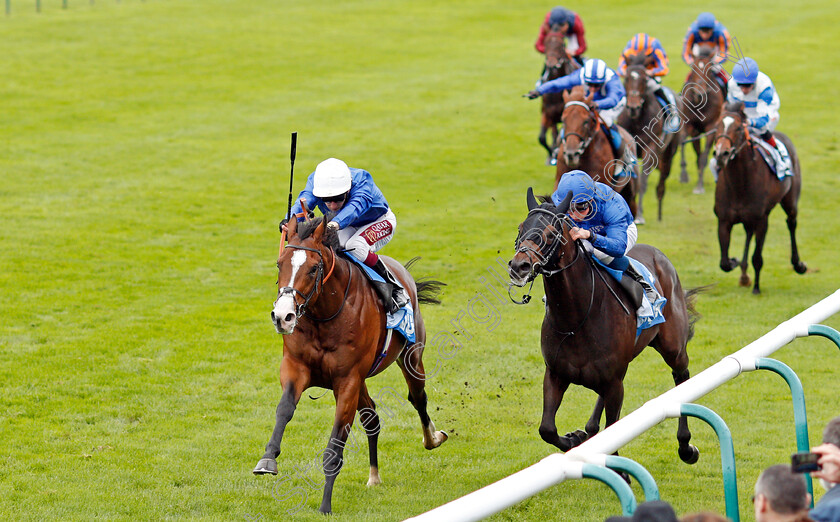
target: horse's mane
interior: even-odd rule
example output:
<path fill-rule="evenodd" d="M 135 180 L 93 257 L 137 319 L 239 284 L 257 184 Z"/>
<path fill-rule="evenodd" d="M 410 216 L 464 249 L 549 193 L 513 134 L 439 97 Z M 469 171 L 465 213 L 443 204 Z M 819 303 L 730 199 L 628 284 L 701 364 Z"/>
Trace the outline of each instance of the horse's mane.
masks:
<path fill-rule="evenodd" d="M 739 114 L 743 112 L 744 108 L 744 102 L 740 101 L 731 101 L 726 103 L 724 111 Z"/>
<path fill-rule="evenodd" d="M 333 213 L 328 213 L 327 215 L 311 219 L 298 224 L 297 233 L 300 239 L 303 240 L 311 236 L 317 228 L 326 219 L 328 223 L 334 215 Z M 334 250 L 340 249 L 340 245 L 337 233 L 328 227 L 322 239 L 323 244 Z"/>

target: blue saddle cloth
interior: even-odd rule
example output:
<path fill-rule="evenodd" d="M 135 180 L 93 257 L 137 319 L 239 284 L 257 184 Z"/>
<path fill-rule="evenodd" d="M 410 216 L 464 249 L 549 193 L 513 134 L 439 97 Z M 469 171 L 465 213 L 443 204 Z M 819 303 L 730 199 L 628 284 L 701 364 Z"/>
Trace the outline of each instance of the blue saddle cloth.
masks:
<path fill-rule="evenodd" d="M 413 314 L 413 309 L 410 302 L 393 314 L 387 314 L 386 328 L 397 331 L 410 343 L 415 343 L 415 326 Z M 386 283 L 384 279 L 371 268 L 366 265 L 352 256 L 344 253 L 343 256 L 350 261 L 360 267 L 369 280 Z M 387 345 L 383 348 L 383 354 L 387 349 Z"/>
<path fill-rule="evenodd" d="M 667 299 L 657 294 L 656 300 L 652 302 L 645 296 L 641 309 L 641 313 L 637 313 L 637 328 L 636 337 L 638 337 L 643 330 L 665 322 L 665 319 L 662 313 L 662 309 L 667 302 Z M 634 267 L 653 288 L 655 288 L 656 280 L 655 276 L 651 273 L 645 265 L 635 259 L 627 257 Z M 623 271 L 608 267 L 601 261 L 594 256 L 591 257 L 615 279 L 620 282 L 623 276 Z"/>

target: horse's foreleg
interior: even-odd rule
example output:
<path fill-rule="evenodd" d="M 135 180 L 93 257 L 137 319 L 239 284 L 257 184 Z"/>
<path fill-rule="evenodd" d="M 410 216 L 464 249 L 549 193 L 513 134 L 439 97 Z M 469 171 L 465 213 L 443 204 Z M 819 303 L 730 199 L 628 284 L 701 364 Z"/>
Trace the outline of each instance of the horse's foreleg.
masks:
<path fill-rule="evenodd" d="M 360 400 L 360 388 L 363 382 L 353 379 L 337 385 L 335 389 L 336 405 L 336 412 L 333 429 L 323 457 L 323 469 L 325 476 L 325 482 L 322 502 L 319 509 L 321 513 L 332 513 L 331 501 L 334 484 L 338 474 L 343 466 L 343 459 L 344 451 L 352 426 L 356 410 Z"/>
<path fill-rule="evenodd" d="M 689 179 L 687 169 L 687 164 L 685 158 L 685 142 L 682 134 L 679 135 L 680 143 L 679 147 L 680 149 L 680 165 L 681 169 L 680 176 L 680 183 L 688 183 Z"/>
<path fill-rule="evenodd" d="M 744 227 L 746 236 L 743 256 L 740 263 L 741 273 L 739 284 L 741 286 L 746 287 L 750 285 L 750 279 L 747 273 L 749 250 L 753 234 L 753 228 L 745 225 Z"/>
<path fill-rule="evenodd" d="M 662 214 L 663 202 L 666 189 L 666 182 L 670 174 L 673 158 L 674 149 L 672 149 L 670 144 L 660 155 L 660 160 L 658 169 L 660 173 L 659 180 L 656 191 L 658 203 L 658 220 L 662 221 Z M 671 139 L 677 139 L 675 137 Z"/>
<path fill-rule="evenodd" d="M 375 403 L 370 397 L 366 385 L 362 383 L 359 399 L 358 408 L 360 422 L 364 428 L 366 432 L 368 440 L 370 471 L 367 486 L 373 486 L 381 483 L 378 467 L 377 445 L 378 441 L 378 435 L 381 429 L 380 420 L 375 408 Z"/>
<path fill-rule="evenodd" d="M 752 259 L 752 264 L 755 271 L 755 278 L 752 293 L 756 295 L 760 293 L 759 283 L 760 271 L 763 265 L 763 260 L 762 251 L 768 228 L 768 220 L 766 216 L 758 225 L 755 230 L 756 243 Z"/>
<path fill-rule="evenodd" d="M 733 224 L 726 220 L 719 218 L 719 222 L 718 231 L 720 248 L 721 252 L 720 267 L 724 272 L 728 272 L 734 269 L 739 263 L 738 259 L 728 257 L 729 246 L 730 244 L 731 231 Z"/>
<path fill-rule="evenodd" d="M 697 163 L 698 167 L 698 181 L 693 193 L 696 194 L 703 194 L 705 190 L 703 182 L 704 172 L 708 162 L 708 157 L 714 141 L 708 136 L 704 138 L 704 145 L 702 155 L 700 151 L 700 144 L 699 140 L 695 142 L 696 146 L 695 149 L 698 155 L 698 159 Z"/>
<path fill-rule="evenodd" d="M 682 461 L 688 464 L 693 464 L 697 462 L 699 458 L 699 451 L 695 446 L 690 444 L 691 434 L 688 425 L 688 421 L 686 416 L 680 416 L 678 423 L 677 437 L 678 443 L 678 453 Z M 682 370 L 674 370 L 672 373 L 676 387 L 689 379 L 690 375 L 689 370 L 686 368 Z"/>
<path fill-rule="evenodd" d="M 651 167 L 647 159 L 649 155 L 645 154 L 642 164 L 640 178 L 638 181 L 638 190 L 637 199 L 638 203 L 637 208 L 637 214 L 635 218 L 635 224 L 644 224 L 645 220 L 643 212 L 643 197 L 647 190 L 648 182 L 648 177 L 651 171 Z"/>
<path fill-rule="evenodd" d="M 303 373 L 289 370 L 290 366 L 284 366 L 281 370 L 281 377 L 286 375 L 287 379 L 283 380 L 283 393 L 276 409 L 276 420 L 274 429 L 263 456 L 252 472 L 257 475 L 268 474 L 278 474 L 276 459 L 280 453 L 281 441 L 287 424 L 291 420 L 302 393 L 308 384 L 308 377 Z"/>
<path fill-rule="evenodd" d="M 544 121 L 541 125 L 540 130 L 538 137 L 538 141 L 546 150 L 548 154 L 548 158 L 546 161 L 546 165 L 550 165 L 552 150 L 548 143 L 546 139 L 548 128 Z M 543 116 L 543 120 L 545 119 Z"/>
<path fill-rule="evenodd" d="M 408 400 L 414 406 L 420 418 L 423 431 L 423 444 L 425 448 L 430 450 L 436 448 L 448 439 L 448 435 L 443 431 L 437 431 L 433 421 L 429 417 L 427 410 L 427 395 L 425 391 L 425 371 L 422 360 L 422 345 L 417 343 L 403 353 L 397 360 L 409 388 Z"/>
<path fill-rule="evenodd" d="M 558 409 L 561 403 L 565 392 L 570 383 L 556 375 L 547 367 L 545 371 L 543 386 L 543 411 L 541 423 L 539 429 L 540 436 L 544 441 L 557 447 L 562 451 L 567 451 L 572 448 L 572 443 L 569 437 L 560 437 L 557 431 L 555 417 Z"/>

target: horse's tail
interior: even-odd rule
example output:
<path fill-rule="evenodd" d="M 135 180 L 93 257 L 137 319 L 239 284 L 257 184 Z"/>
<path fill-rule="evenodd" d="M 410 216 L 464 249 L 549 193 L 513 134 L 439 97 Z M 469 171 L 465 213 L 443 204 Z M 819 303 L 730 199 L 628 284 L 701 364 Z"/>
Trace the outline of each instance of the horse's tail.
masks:
<path fill-rule="evenodd" d="M 417 297 L 418 303 L 429 304 L 442 304 L 438 296 L 442 289 L 446 285 L 445 283 L 427 278 L 415 279 L 417 291 Z M 419 257 L 414 257 L 407 262 L 404 266 L 406 270 L 410 270 L 413 264 L 421 258 Z"/>
<path fill-rule="evenodd" d="M 689 320 L 688 325 L 688 334 L 687 341 L 693 339 L 695 323 L 703 316 L 695 309 L 696 300 L 698 295 L 705 292 L 715 285 L 712 284 L 693 288 L 685 291 L 685 302 Z"/>

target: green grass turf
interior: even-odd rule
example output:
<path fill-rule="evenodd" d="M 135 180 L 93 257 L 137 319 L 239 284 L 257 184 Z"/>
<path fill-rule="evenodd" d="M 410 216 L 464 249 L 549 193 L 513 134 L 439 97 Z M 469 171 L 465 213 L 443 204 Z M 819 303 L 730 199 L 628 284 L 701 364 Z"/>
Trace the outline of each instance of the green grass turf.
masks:
<path fill-rule="evenodd" d="M 517 225 L 525 216 L 525 187 L 548 193 L 554 179 L 537 144 L 539 103 L 523 100 L 542 66 L 532 44 L 549 3 L 490 1 L 141 1 L 46 2 L 36 15 L 33 2 L 12 1 L 12 15 L 0 19 L 3 58 L 0 62 L 0 318 L 0 514 L 9 519 L 96 519 L 320 520 L 317 462 L 329 435 L 335 400 L 316 389 L 306 394 L 285 434 L 278 478 L 251 475 L 273 426 L 282 342 L 267 319 L 276 290 L 274 264 L 288 189 L 290 131 L 299 131 L 295 190 L 319 161 L 333 155 L 372 172 L 399 218 L 397 236 L 384 252 L 403 261 L 422 254 L 414 274 L 446 281 L 443 306 L 423 309 L 430 335 L 455 329 L 451 322 L 483 295 L 494 303 L 498 325 L 463 319 L 462 348 L 455 354 L 426 352 L 431 416 L 451 439 L 433 453 L 422 449 L 417 415 L 402 399 L 406 387 L 395 367 L 368 383 L 383 412 L 380 440 L 381 487 L 367 489 L 366 443 L 350 448 L 334 494 L 335 520 L 395 520 L 415 515 L 495 481 L 553 452 L 538 436 L 543 362 L 539 353 L 540 289 L 528 307 L 493 301 L 483 279 L 497 258 L 509 259 Z M 836 256 L 838 172 L 840 168 L 835 105 L 838 10 L 832 1 L 818 0 L 794 9 L 789 2 L 705 3 L 776 83 L 782 102 L 781 129 L 795 140 L 803 167 L 799 240 L 808 275 L 793 274 L 782 211 L 772 212 L 760 298 L 737 286 L 737 275 L 720 273 L 711 178 L 699 197 L 672 172 L 665 203 L 665 221 L 641 227 L 640 240 L 663 249 L 678 269 L 685 287 L 716 284 L 697 304 L 704 317 L 689 348 L 694 375 L 840 287 Z M 721 413 L 735 437 L 742 518 L 751 520 L 750 492 L 760 469 L 785 460 L 794 449 L 792 411 L 785 385 L 773 374 L 744 375 L 698 401 Z M 679 514 L 702 509 L 724 510 L 719 454 L 711 427 L 691 422 L 702 460 L 690 468 L 676 459 L 675 421 L 666 421 L 629 444 L 621 452 L 647 467 Z M 638 31 L 658 36 L 671 56 L 670 86 L 678 90 L 688 70 L 679 58 L 682 35 L 701 7 L 691 2 L 610 2 L 570 5 L 585 18 L 590 55 L 616 63 L 623 44 Z M 620 510 L 617 499 L 603 483 L 571 480 L 495 516 L 496 520 L 599 520 Z M 814 443 L 827 420 L 836 415 L 838 351 L 823 339 L 804 339 L 777 352 L 804 380 Z M 635 360 L 626 377 L 625 414 L 672 387 L 669 370 L 651 349 Z M 571 388 L 556 418 L 561 431 L 583 427 L 596 397 L 590 390 Z M 744 232 L 734 234 L 733 253 L 740 254 Z"/>

